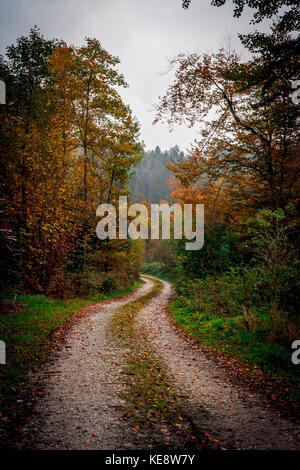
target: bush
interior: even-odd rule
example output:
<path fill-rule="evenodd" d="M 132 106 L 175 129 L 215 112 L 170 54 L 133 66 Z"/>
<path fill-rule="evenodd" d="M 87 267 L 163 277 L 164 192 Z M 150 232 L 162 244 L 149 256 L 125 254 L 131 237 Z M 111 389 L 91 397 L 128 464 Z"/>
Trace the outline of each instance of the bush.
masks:
<path fill-rule="evenodd" d="M 180 266 L 177 268 L 179 276 L 185 278 L 188 276 L 195 278 L 204 278 L 208 275 L 213 275 L 222 273 L 226 271 L 232 266 L 240 266 L 244 259 L 244 255 L 241 249 L 240 244 L 239 236 L 228 227 L 220 224 L 210 225 L 205 227 L 205 242 L 203 248 L 197 251 L 189 250 L 185 250 L 185 241 L 178 241 L 178 253 Z"/>
<path fill-rule="evenodd" d="M 116 288 L 116 284 L 113 278 L 112 277 L 108 277 L 102 280 L 101 288 L 105 293 L 114 291 Z"/>
<path fill-rule="evenodd" d="M 167 280 L 173 280 L 175 276 L 175 270 L 169 270 L 171 269 L 167 266 L 159 262 L 154 262 L 150 263 L 147 263 L 143 265 L 142 269 L 142 273 L 152 275 Z"/>
<path fill-rule="evenodd" d="M 284 266 L 277 267 L 258 267 L 250 269 L 232 268 L 223 275 L 215 276 L 208 276 L 203 279 L 177 281 L 176 286 L 179 304 L 187 309 L 193 314 L 197 311 L 202 319 L 207 321 L 213 318 L 230 320 L 234 318 L 239 319 L 234 327 L 253 332 L 260 332 L 260 336 L 272 341 L 287 342 L 299 335 L 299 320 L 297 314 L 300 305 L 298 291 L 296 295 L 296 288 L 299 292 L 299 278 L 296 274 L 296 268 Z M 221 325 L 222 321 L 216 323 Z"/>

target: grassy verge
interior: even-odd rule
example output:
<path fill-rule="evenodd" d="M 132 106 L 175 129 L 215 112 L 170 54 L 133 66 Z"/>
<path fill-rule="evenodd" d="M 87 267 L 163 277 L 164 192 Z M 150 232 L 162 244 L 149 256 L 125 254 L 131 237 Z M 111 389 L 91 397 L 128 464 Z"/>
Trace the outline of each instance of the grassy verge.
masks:
<path fill-rule="evenodd" d="M 136 445 L 141 448 L 168 448 L 166 447 L 191 449 L 196 448 L 202 448 L 207 444 L 201 430 L 197 430 L 184 414 L 180 401 L 180 394 L 175 393 L 171 379 L 167 375 L 166 367 L 154 352 L 144 332 L 138 327 L 137 318 L 140 310 L 148 304 L 152 298 L 156 296 L 162 288 L 162 284 L 158 281 L 154 281 L 154 285 L 150 292 L 137 300 L 119 308 L 111 319 L 110 330 L 115 341 L 128 350 L 124 373 L 127 378 L 124 396 L 127 402 L 129 411 L 121 420 L 128 420 L 132 426 L 133 437 L 136 441 Z"/>
<path fill-rule="evenodd" d="M 65 325 L 79 313 L 83 308 L 101 301 L 124 296 L 133 292 L 141 282 L 140 282 L 127 289 L 105 294 L 100 294 L 84 298 L 77 298 L 65 301 L 56 300 L 40 295 L 18 295 L 5 300 L 13 305 L 12 312 L 0 315 L 0 339 L 6 343 L 7 365 L 0 365 L 0 404 L 4 414 L 3 407 L 16 399 L 17 389 L 26 388 L 27 384 L 27 376 L 29 372 L 37 370 L 48 358 L 56 344 L 54 332 Z"/>
<path fill-rule="evenodd" d="M 216 355 L 222 358 L 227 365 L 238 375 L 243 375 L 248 378 L 249 384 L 263 392 L 284 410 L 290 409 L 294 414 L 295 408 L 299 409 L 300 399 L 300 381 L 299 366 L 294 365 L 291 361 L 292 350 L 285 345 L 268 341 L 267 335 L 260 327 L 249 331 L 246 327 L 242 317 L 226 317 L 221 318 L 214 314 L 206 315 L 198 311 L 193 310 L 186 306 L 182 300 L 177 299 L 168 306 L 170 316 L 179 328 L 191 335 L 194 340 L 202 346 L 206 347 Z"/>
<path fill-rule="evenodd" d="M 256 292 L 246 283 L 238 283 L 240 277 L 232 275 L 228 282 L 226 278 L 217 279 L 182 283 L 177 286 L 178 298 L 168 306 L 170 316 L 176 325 L 192 337 L 196 342 L 223 361 L 224 365 L 229 367 L 234 374 L 247 381 L 250 387 L 263 392 L 279 407 L 290 415 L 294 415 L 300 409 L 300 368 L 291 361 L 292 350 L 291 345 L 292 341 L 282 340 L 283 333 L 290 333 L 296 340 L 299 335 L 291 329 L 293 325 L 283 316 L 270 314 L 270 308 L 255 297 Z M 158 263 L 150 263 L 143 266 L 143 271 L 167 280 L 176 281 L 173 275 L 166 272 L 166 267 Z"/>

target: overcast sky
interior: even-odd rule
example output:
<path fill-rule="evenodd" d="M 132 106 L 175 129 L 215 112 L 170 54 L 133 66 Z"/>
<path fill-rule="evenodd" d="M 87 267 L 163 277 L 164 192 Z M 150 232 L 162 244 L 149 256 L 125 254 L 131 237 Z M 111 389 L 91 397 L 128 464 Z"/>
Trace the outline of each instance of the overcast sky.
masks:
<path fill-rule="evenodd" d="M 36 24 L 47 38 L 63 38 L 67 43 L 82 45 L 85 36 L 96 37 L 108 51 L 120 57 L 119 71 L 123 73 L 130 87 L 120 93 L 123 98 L 131 107 L 141 125 L 141 136 L 149 150 L 158 145 L 164 150 L 176 144 L 184 151 L 196 136 L 196 131 L 180 126 L 170 133 L 167 127 L 160 124 L 152 125 L 155 114 L 153 106 L 159 95 L 163 95 L 171 78 L 171 74 L 163 74 L 167 69 L 169 59 L 173 57 L 179 52 L 211 52 L 218 49 L 226 36 L 230 35 L 234 40 L 234 44 L 238 51 L 242 51 L 237 35 L 238 32 L 247 32 L 254 28 L 248 24 L 253 13 L 246 11 L 240 19 L 233 18 L 231 1 L 226 6 L 218 8 L 210 6 L 210 0 L 193 0 L 189 9 L 184 11 L 181 7 L 181 0 L 0 0 L 0 49 L 3 54 L 7 45 L 14 43 L 17 37 L 28 34 L 30 28 Z M 268 23 L 264 23 L 258 28 L 266 30 Z"/>

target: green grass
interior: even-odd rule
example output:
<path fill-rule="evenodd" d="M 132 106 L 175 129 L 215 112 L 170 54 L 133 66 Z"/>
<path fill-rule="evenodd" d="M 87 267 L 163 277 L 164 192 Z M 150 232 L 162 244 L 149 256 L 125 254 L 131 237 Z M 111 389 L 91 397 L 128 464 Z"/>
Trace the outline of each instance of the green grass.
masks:
<path fill-rule="evenodd" d="M 244 316 L 221 318 L 213 314 L 202 314 L 183 305 L 182 301 L 178 299 L 170 304 L 168 308 L 170 316 L 179 327 L 194 338 L 201 345 L 209 348 L 216 353 L 221 353 L 226 357 L 236 359 L 244 370 L 257 379 L 260 378 L 262 382 L 266 376 L 270 379 L 269 383 L 265 382 L 264 389 L 269 395 L 279 394 L 283 402 L 287 399 L 299 403 L 300 399 L 300 373 L 299 366 L 295 366 L 291 361 L 291 355 L 293 350 L 286 345 L 268 340 L 268 330 L 258 326 L 251 331 L 246 330 Z"/>
<path fill-rule="evenodd" d="M 53 334 L 56 330 L 66 324 L 70 319 L 74 318 L 81 309 L 89 305 L 103 300 L 117 298 L 132 293 L 142 282 L 137 282 L 132 287 L 123 290 L 81 298 L 76 298 L 64 301 L 56 300 L 40 295 L 29 295 L 23 294 L 10 297 L 17 303 L 18 307 L 14 312 L 0 315 L 0 339 L 6 343 L 6 356 L 7 365 L 0 365 L 0 404 L 4 404 L 14 398 L 16 387 L 25 387 L 28 372 L 37 370 L 50 356 L 55 346 L 55 341 Z"/>

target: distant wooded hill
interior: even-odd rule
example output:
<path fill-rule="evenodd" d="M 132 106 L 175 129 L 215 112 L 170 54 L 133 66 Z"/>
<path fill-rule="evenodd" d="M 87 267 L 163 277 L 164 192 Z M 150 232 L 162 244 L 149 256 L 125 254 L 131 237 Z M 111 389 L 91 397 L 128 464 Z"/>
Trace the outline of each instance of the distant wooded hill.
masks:
<path fill-rule="evenodd" d="M 170 200 L 171 188 L 167 181 L 171 176 L 171 172 L 165 167 L 165 163 L 169 163 L 172 159 L 176 161 L 184 157 L 184 153 L 176 146 L 167 151 L 162 152 L 159 146 L 157 146 L 154 151 L 146 151 L 142 160 L 134 169 L 135 174 L 131 178 L 130 185 L 131 201 L 138 201 L 145 200 L 151 203 L 158 203 L 162 200 Z"/>

